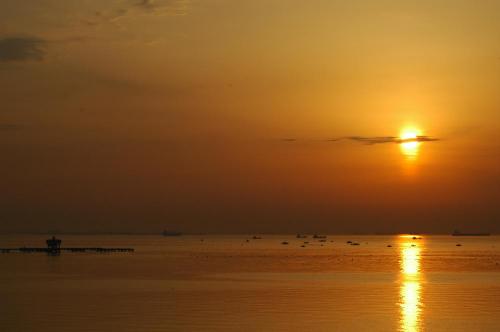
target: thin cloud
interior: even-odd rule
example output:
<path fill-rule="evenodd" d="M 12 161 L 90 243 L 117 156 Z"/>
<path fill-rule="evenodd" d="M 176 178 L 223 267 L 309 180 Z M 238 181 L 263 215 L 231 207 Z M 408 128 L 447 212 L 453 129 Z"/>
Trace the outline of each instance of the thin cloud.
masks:
<path fill-rule="evenodd" d="M 0 124 L 0 132 L 12 131 L 16 131 L 22 129 L 22 126 L 17 124 L 1 123 Z"/>
<path fill-rule="evenodd" d="M 404 143 L 417 142 L 429 142 L 438 141 L 441 139 L 428 136 L 418 136 L 411 138 L 402 138 L 394 136 L 380 136 L 374 137 L 352 136 L 344 137 L 335 139 L 336 141 L 344 139 L 350 140 L 358 142 L 369 145 L 391 143 L 400 144 Z"/>
<path fill-rule="evenodd" d="M 32 37 L 8 37 L 0 39 L 0 62 L 39 61 L 44 59 L 46 52 L 46 47 L 47 41 L 40 38 Z"/>
<path fill-rule="evenodd" d="M 325 141 L 330 142 L 336 142 L 344 140 L 349 140 L 357 142 L 368 145 L 380 144 L 391 143 L 396 144 L 400 144 L 414 142 L 430 142 L 439 141 L 442 139 L 429 136 L 417 136 L 413 138 L 402 138 L 394 136 L 376 136 L 372 137 L 358 136 L 349 136 L 333 138 L 326 139 Z M 283 138 L 282 141 L 289 142 L 295 142 L 299 140 L 295 138 Z"/>
<path fill-rule="evenodd" d="M 136 6 L 141 8 L 145 10 L 155 10 L 157 7 L 157 5 L 154 0 L 143 0 L 136 4 Z"/>
<path fill-rule="evenodd" d="M 107 23 L 113 23 L 119 19 L 126 16 L 130 11 L 126 8 L 119 8 L 114 10 L 106 11 L 97 11 L 90 17 L 85 18 L 80 21 L 87 26 L 98 26 Z"/>
<path fill-rule="evenodd" d="M 190 0 L 142 0 L 134 6 L 146 12 L 155 14 L 164 15 L 186 15 L 190 2 Z"/>
<path fill-rule="evenodd" d="M 94 12 L 93 16 L 82 20 L 85 25 L 94 26 L 109 23 L 114 24 L 121 20 L 137 15 L 171 16 L 177 16 L 186 15 L 190 6 L 190 0 L 140 0 L 125 6 L 117 7 L 107 10 L 98 10 Z"/>

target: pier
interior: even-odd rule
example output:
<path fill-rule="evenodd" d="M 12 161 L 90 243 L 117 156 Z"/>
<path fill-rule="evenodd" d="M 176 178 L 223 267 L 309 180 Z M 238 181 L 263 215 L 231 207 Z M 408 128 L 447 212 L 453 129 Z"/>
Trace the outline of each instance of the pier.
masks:
<path fill-rule="evenodd" d="M 62 240 L 53 237 L 46 241 L 48 247 L 31 247 L 9 248 L 0 248 L 0 253 L 37 253 L 58 254 L 62 252 L 77 253 L 106 253 L 129 252 L 134 252 L 134 248 L 114 248 L 92 247 L 61 247 Z"/>
<path fill-rule="evenodd" d="M 134 248 L 102 248 L 98 247 L 94 248 L 95 247 L 83 248 L 61 248 L 57 250 L 52 250 L 48 248 L 40 247 L 41 248 L 33 247 L 23 247 L 19 248 L 0 248 L 0 253 L 43 253 L 66 252 L 82 252 L 87 253 L 91 252 L 98 253 L 124 252 L 134 252 Z"/>

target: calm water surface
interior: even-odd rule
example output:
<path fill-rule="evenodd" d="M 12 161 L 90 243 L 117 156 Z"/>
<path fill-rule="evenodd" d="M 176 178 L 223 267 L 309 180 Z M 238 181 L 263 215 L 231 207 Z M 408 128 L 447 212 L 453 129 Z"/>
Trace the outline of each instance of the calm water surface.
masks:
<path fill-rule="evenodd" d="M 172 237 L 150 236 L 62 236 L 64 246 L 82 246 L 135 247 L 136 253 L 106 254 L 70 253 L 53 256 L 42 254 L 0 254 L 0 331 L 181 331 L 461 331 L 500 331 L 500 236 L 482 237 L 422 236 L 421 240 L 408 236 L 330 236 L 323 242 L 317 239 L 297 239 L 291 235 L 262 235 L 262 239 L 253 239 L 249 236 L 192 236 Z M 42 246 L 47 236 L 17 236 L 0 236 L 0 247 Z M 346 244 L 348 240 L 359 243 L 356 247 Z"/>

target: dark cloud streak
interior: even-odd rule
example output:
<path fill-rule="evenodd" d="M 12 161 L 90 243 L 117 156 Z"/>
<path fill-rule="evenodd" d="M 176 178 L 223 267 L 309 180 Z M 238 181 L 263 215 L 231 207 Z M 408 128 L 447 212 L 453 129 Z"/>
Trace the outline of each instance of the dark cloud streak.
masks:
<path fill-rule="evenodd" d="M 154 13 L 172 15 L 182 15 L 186 14 L 187 8 L 190 1 L 188 0 L 165 0 L 161 1 L 151 0 L 142 0 L 135 5 L 135 6 L 147 12 Z"/>
<path fill-rule="evenodd" d="M 441 139 L 428 136 L 417 136 L 413 138 L 402 138 L 394 136 L 377 136 L 373 137 L 355 136 L 348 136 L 344 137 L 330 138 L 324 141 L 331 142 L 336 142 L 344 140 L 349 140 L 357 142 L 368 145 L 391 143 L 400 144 L 414 142 L 429 142 L 440 141 Z M 291 142 L 299 141 L 297 139 L 293 138 L 283 138 L 282 141 Z"/>
<path fill-rule="evenodd" d="M 30 61 L 40 61 L 44 59 L 46 53 L 45 49 L 47 42 L 42 39 L 34 37 L 9 37 L 0 39 L 0 62 Z"/>
<path fill-rule="evenodd" d="M 413 138 L 403 138 L 392 136 L 369 137 L 355 136 L 348 137 L 340 138 L 341 139 L 346 139 L 355 141 L 360 142 L 364 144 L 371 145 L 375 144 L 394 143 L 398 144 L 414 142 L 426 142 L 439 141 L 440 139 L 427 136 L 417 136 Z"/>
<path fill-rule="evenodd" d="M 17 124 L 1 123 L 0 124 L 0 132 L 15 131 L 22 129 L 22 126 Z"/>
<path fill-rule="evenodd" d="M 190 0 L 165 0 L 161 1 L 149 0 L 140 0 L 133 3 L 125 4 L 120 7 L 117 7 L 110 10 L 95 10 L 92 16 L 82 19 L 80 22 L 89 27 L 98 26 L 105 24 L 111 24 L 123 28 L 124 26 L 118 22 L 134 15 L 168 16 L 178 16 L 187 14 L 190 4 Z"/>

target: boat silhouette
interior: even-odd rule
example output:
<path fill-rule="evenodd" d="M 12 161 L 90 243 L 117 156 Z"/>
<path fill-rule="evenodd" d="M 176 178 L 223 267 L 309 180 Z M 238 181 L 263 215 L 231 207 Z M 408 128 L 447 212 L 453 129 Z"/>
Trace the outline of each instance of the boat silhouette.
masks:
<path fill-rule="evenodd" d="M 163 236 L 181 236 L 182 234 L 181 232 L 165 230 L 162 233 Z"/>

